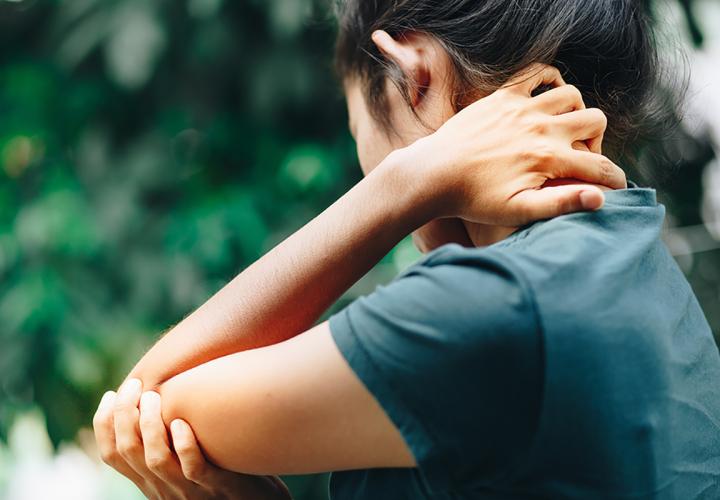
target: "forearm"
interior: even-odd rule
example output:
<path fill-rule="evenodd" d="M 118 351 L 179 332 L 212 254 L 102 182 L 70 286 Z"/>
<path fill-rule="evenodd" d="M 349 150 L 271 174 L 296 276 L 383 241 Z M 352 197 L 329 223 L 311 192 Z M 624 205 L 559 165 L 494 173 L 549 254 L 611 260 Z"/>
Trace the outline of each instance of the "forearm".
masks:
<path fill-rule="evenodd" d="M 210 360 L 235 352 L 270 345 L 294 336 L 308 329 L 332 303 L 379 261 L 401 239 L 431 218 L 426 193 L 421 194 L 405 174 L 409 169 L 397 164 L 397 158 L 391 157 L 326 210 L 241 273 L 197 310 L 176 326 L 149 351 L 129 375 L 138 378 L 149 388 L 179 373 Z"/>

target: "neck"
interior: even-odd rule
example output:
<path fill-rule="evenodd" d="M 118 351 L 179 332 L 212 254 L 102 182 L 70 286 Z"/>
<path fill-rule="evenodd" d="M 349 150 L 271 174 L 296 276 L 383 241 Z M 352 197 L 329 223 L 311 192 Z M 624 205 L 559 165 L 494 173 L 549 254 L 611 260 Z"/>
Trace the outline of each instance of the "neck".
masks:
<path fill-rule="evenodd" d="M 511 235 L 511 234 L 518 229 L 514 227 L 505 227 L 474 223 L 463 221 L 468 235 L 474 246 L 479 247 L 488 246 L 504 239 Z"/>

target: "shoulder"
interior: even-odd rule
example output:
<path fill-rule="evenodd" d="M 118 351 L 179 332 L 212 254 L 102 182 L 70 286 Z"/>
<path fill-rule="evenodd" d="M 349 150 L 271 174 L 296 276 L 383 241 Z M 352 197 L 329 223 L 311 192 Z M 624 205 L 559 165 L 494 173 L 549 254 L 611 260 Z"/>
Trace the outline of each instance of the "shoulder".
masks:
<path fill-rule="evenodd" d="M 509 260 L 494 252 L 451 244 L 433 251 L 411 266 L 386 285 L 380 286 L 371 294 L 357 300 L 330 320 L 331 329 L 339 344 L 347 343 L 342 339 L 350 336 L 357 337 L 368 350 L 392 349 L 414 356 L 433 356 L 444 352 L 446 361 L 467 356 L 495 357 L 516 356 L 524 359 L 535 354 L 538 341 L 538 322 L 534 298 L 521 272 Z"/>
<path fill-rule="evenodd" d="M 510 237 L 486 249 L 493 258 L 502 262 L 523 280 L 537 302 L 541 296 L 559 296 L 576 293 L 576 298 L 593 298 L 587 291 L 599 291 L 640 285 L 644 280 L 630 281 L 619 277 L 628 277 L 635 273 L 643 274 L 646 270 L 660 266 L 664 268 L 672 267 L 673 263 L 662 241 L 662 231 L 665 211 L 663 206 L 656 203 L 654 191 L 646 189 L 632 189 L 606 193 L 606 205 L 599 211 L 572 214 L 533 224 L 517 232 Z"/>
<path fill-rule="evenodd" d="M 420 300 L 427 303 L 429 299 L 440 299 L 440 305 L 460 308 L 467 307 L 480 314 L 490 308 L 500 314 L 506 307 L 512 309 L 516 308 L 525 309 L 529 312 L 533 309 L 533 291 L 528 282 L 524 269 L 516 261 L 511 253 L 507 254 L 493 247 L 481 248 L 470 248 L 451 243 L 434 250 L 396 276 L 389 285 L 378 287 L 377 292 L 383 293 L 395 287 L 415 291 L 414 295 Z M 452 299 L 451 303 L 443 303 L 442 299 Z"/>
<path fill-rule="evenodd" d="M 390 286 L 403 283 L 416 285 L 425 282 L 430 282 L 438 286 L 423 291 L 440 294 L 445 293 L 454 294 L 460 306 L 481 303 L 499 305 L 499 300 L 511 306 L 522 304 L 530 305 L 533 301 L 532 290 L 528 285 L 524 270 L 518 263 L 512 252 L 505 252 L 494 247 L 478 248 L 469 248 L 452 242 L 436 249 L 402 272 L 391 282 Z M 378 287 L 379 291 L 386 287 Z"/>

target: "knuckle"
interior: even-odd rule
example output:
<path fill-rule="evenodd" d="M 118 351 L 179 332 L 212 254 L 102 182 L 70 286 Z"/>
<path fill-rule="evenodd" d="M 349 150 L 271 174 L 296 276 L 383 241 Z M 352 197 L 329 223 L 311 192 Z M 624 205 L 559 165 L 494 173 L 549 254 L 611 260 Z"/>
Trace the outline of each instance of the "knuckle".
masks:
<path fill-rule="evenodd" d="M 600 161 L 600 173 L 602 180 L 606 185 L 610 183 L 617 178 L 616 173 L 616 169 L 613 163 L 609 159 L 602 157 Z"/>
<path fill-rule="evenodd" d="M 588 110 L 591 114 L 593 120 L 601 124 L 604 130 L 607 126 L 608 121 L 607 117 L 603 111 L 598 108 L 592 108 Z"/>
<path fill-rule="evenodd" d="M 171 464 L 171 458 L 169 454 L 157 454 L 146 457 L 146 464 L 149 470 L 155 473 L 162 473 L 168 470 Z"/>
<path fill-rule="evenodd" d="M 603 173 L 605 175 L 609 176 L 613 170 L 614 167 L 611 161 L 605 157 L 600 158 L 600 166 Z"/>
<path fill-rule="evenodd" d="M 177 454 L 185 456 L 189 456 L 194 452 L 194 448 L 191 443 L 187 440 L 183 439 L 184 440 L 176 440 L 174 443 L 175 450 Z"/>
<path fill-rule="evenodd" d="M 538 166 L 546 166 L 550 164 L 554 156 L 552 150 L 546 145 L 539 145 L 531 150 L 530 154 L 532 162 Z"/>
<path fill-rule="evenodd" d="M 585 108 L 585 100 L 583 97 L 582 92 L 580 92 L 580 89 L 573 85 L 568 85 L 568 91 L 571 98 L 575 103 L 575 109 L 581 109 Z"/>
<path fill-rule="evenodd" d="M 135 442 L 118 442 L 117 446 L 117 450 L 120 456 L 126 459 L 131 459 L 137 456 L 141 452 L 141 448 L 139 444 Z"/>
<path fill-rule="evenodd" d="M 533 134 L 540 135 L 546 135 L 549 130 L 549 125 L 543 121 L 537 120 L 530 124 L 530 129 Z"/>
<path fill-rule="evenodd" d="M 527 149 L 519 152 L 518 157 L 519 162 L 526 165 L 531 167 L 535 165 L 536 161 L 535 154 L 532 149 Z"/>
<path fill-rule="evenodd" d="M 556 201 L 556 212 L 560 214 L 566 213 L 572 211 L 575 207 L 574 200 L 571 198 L 566 196 L 561 198 Z"/>
<path fill-rule="evenodd" d="M 103 462 L 109 466 L 113 467 L 119 462 L 119 458 L 117 451 L 113 449 L 114 450 L 108 450 L 100 452 L 100 457 Z"/>
<path fill-rule="evenodd" d="M 207 468 L 204 463 L 197 462 L 189 464 L 183 469 L 184 476 L 189 480 L 195 482 L 200 482 L 204 480 L 206 476 L 207 472 Z"/>
<path fill-rule="evenodd" d="M 571 84 L 567 84 L 566 87 L 566 91 L 578 101 L 582 101 L 583 97 L 581 92 L 576 86 Z"/>

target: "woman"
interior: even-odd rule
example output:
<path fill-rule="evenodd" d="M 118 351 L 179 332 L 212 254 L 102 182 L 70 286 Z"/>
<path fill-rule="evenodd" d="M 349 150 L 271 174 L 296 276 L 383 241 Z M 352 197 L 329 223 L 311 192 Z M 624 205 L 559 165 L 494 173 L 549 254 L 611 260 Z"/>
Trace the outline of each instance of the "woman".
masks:
<path fill-rule="evenodd" d="M 634 0 L 445 0 L 343 0 L 339 6 L 338 66 L 345 85 L 350 121 L 365 179 L 318 217 L 256 262 L 164 337 L 137 365 L 119 391 L 104 396 L 93 423 L 103 459 L 136 483 L 149 498 L 287 498 L 287 492 L 273 475 L 333 471 L 331 497 L 341 499 L 508 498 L 720 498 L 720 358 L 709 328 L 687 282 L 659 239 L 664 212 L 651 189 L 627 188 L 623 173 L 600 152 L 624 164 L 631 162 L 636 141 L 648 132 L 656 70 L 647 20 Z M 388 284 L 312 328 L 323 312 L 403 237 L 411 232 L 425 257 Z"/>

